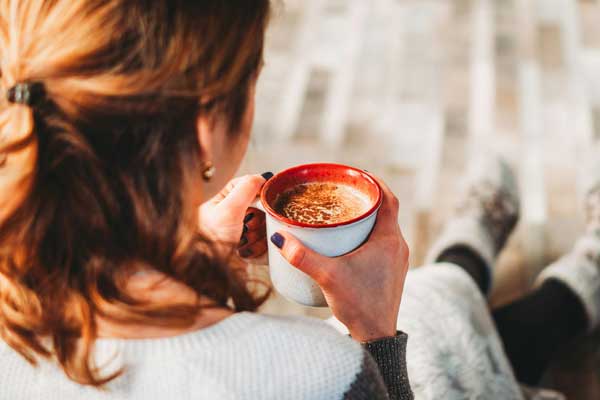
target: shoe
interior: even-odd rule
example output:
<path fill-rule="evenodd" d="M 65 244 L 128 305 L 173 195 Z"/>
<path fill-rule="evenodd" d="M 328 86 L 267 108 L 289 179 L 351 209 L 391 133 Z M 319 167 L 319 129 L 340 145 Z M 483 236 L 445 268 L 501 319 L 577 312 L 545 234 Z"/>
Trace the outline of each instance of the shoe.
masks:
<path fill-rule="evenodd" d="M 479 255 L 486 265 L 488 274 L 487 288 L 491 288 L 493 279 L 493 268 L 498 255 L 503 248 L 519 219 L 520 203 L 517 181 L 514 173 L 508 164 L 501 157 L 487 155 L 480 157 L 470 164 L 465 180 L 463 194 L 460 198 L 456 207 L 454 215 L 446 225 L 440 236 L 434 243 L 427 256 L 427 263 L 436 263 L 444 253 L 453 248 L 460 247 L 465 247 Z"/>

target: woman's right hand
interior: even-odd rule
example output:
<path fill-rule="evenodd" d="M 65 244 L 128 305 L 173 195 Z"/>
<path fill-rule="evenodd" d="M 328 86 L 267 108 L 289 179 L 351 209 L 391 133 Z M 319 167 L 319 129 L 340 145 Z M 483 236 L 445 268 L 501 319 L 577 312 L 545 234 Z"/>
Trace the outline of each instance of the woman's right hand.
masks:
<path fill-rule="evenodd" d="M 354 339 L 363 342 L 395 336 L 397 320 L 404 284 L 408 268 L 409 249 L 403 237 L 397 221 L 398 217 L 399 202 L 392 192 L 381 180 L 377 179 L 383 191 L 383 200 L 374 229 L 366 243 L 354 251 L 341 257 L 331 258 L 320 255 L 305 246 L 291 234 L 284 232 L 277 232 L 271 239 L 276 246 L 281 248 L 281 253 L 293 265 L 314 279 L 323 291 L 328 304 L 336 318 L 345 325 Z"/>

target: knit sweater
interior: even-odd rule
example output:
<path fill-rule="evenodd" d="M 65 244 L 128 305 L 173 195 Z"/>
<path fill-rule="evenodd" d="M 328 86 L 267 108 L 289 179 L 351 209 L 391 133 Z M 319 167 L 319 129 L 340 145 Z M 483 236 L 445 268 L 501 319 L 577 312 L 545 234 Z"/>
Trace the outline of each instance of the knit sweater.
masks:
<path fill-rule="evenodd" d="M 0 341 L 0 400 L 64 400 L 79 399 L 94 400 L 139 399 L 150 400 L 155 399 L 200 400 L 207 399 L 230 400 L 238 399 L 259 400 L 277 399 L 296 400 L 376 400 L 381 399 L 404 400 L 412 399 L 406 368 L 406 335 L 401 333 L 395 337 L 366 344 L 362 346 L 321 321 L 307 318 L 274 317 L 250 313 L 241 313 L 230 317 L 211 327 L 192 333 L 170 338 L 138 340 L 101 339 L 96 342 L 95 358 L 105 374 L 125 367 L 123 374 L 102 390 L 82 386 L 70 381 L 55 363 L 43 361 L 35 369 L 4 343 Z"/>

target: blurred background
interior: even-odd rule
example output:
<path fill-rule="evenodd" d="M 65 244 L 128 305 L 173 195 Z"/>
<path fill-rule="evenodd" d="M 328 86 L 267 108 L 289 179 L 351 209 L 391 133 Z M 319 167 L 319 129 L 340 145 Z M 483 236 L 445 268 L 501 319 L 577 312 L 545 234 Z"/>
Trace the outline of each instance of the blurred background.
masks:
<path fill-rule="evenodd" d="M 600 0 L 279 0 L 269 33 L 266 64 L 258 89 L 257 117 L 252 144 L 242 172 L 277 171 L 292 165 L 317 161 L 333 161 L 358 166 L 385 178 L 401 201 L 400 223 L 412 250 L 411 264 L 417 268 L 451 210 L 465 166 L 477 154 L 490 149 L 506 154 L 518 172 L 522 194 L 522 220 L 501 259 L 492 304 L 502 304 L 527 291 L 539 270 L 570 248 L 582 228 L 582 211 L 578 195 L 586 174 L 585 161 L 600 136 Z M 547 378 L 547 383 L 568 393 L 570 399 L 600 399 L 598 343 L 600 338 L 585 338 L 564 355 Z M 274 295 L 264 311 L 328 316 L 326 310 L 304 309 Z"/>

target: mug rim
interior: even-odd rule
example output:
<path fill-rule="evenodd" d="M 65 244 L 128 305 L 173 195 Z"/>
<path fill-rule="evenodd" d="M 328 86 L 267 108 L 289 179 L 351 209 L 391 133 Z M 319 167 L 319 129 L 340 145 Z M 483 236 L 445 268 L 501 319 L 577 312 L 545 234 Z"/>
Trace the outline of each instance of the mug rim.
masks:
<path fill-rule="evenodd" d="M 260 196 L 261 204 L 267 213 L 277 220 L 284 223 L 295 227 L 319 229 L 320 228 L 332 228 L 350 225 L 366 219 L 379 210 L 383 201 L 383 192 L 381 187 L 377 181 L 366 171 L 348 165 L 333 163 L 311 163 L 309 164 L 304 164 L 288 168 L 276 174 L 266 182 L 261 190 Z M 270 206 L 266 200 L 266 194 L 271 184 L 280 176 L 291 173 L 301 169 L 312 168 L 318 167 L 328 167 L 338 169 L 350 169 L 360 174 L 365 179 L 376 187 L 377 191 L 377 199 L 372 207 L 367 211 L 356 217 L 349 220 L 332 224 L 308 224 L 290 219 L 279 214 Z"/>

